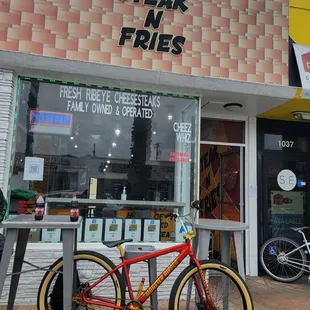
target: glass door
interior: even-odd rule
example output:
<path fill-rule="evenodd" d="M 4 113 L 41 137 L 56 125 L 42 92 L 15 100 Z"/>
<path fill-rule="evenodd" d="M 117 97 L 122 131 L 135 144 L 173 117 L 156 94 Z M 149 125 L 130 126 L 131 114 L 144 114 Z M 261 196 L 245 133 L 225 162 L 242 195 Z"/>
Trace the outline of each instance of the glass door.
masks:
<path fill-rule="evenodd" d="M 301 235 L 290 228 L 293 227 L 308 226 L 308 208 L 307 185 L 308 174 L 306 157 L 300 154 L 279 154 L 271 153 L 264 154 L 263 163 L 264 170 L 263 173 L 263 183 L 264 189 L 263 198 L 263 231 L 264 241 L 269 238 L 278 236 L 291 238 L 299 242 L 301 241 Z"/>
<path fill-rule="evenodd" d="M 221 153 L 220 156 L 220 218 L 225 219 L 236 221 L 244 221 L 244 190 L 244 171 L 243 167 L 244 163 L 243 158 L 243 147 L 232 147 L 229 151 Z"/>

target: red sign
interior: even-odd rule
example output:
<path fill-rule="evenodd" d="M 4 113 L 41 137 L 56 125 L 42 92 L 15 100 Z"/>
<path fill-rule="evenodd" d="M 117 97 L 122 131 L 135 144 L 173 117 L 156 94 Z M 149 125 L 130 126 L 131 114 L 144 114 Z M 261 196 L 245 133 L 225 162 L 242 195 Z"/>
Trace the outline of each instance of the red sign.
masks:
<path fill-rule="evenodd" d="M 189 153 L 177 152 L 170 152 L 170 155 L 169 162 L 190 162 Z"/>
<path fill-rule="evenodd" d="M 304 68 L 305 71 L 309 73 L 310 73 L 310 52 L 306 53 L 301 56 Z"/>

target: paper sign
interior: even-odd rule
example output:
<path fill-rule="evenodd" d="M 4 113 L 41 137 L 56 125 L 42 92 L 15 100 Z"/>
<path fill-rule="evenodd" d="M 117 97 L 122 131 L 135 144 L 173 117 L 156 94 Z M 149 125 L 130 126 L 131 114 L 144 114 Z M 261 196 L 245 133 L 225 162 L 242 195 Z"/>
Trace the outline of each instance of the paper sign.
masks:
<path fill-rule="evenodd" d="M 141 226 L 142 224 L 140 219 L 126 219 L 125 222 L 125 239 L 133 239 L 134 243 L 135 242 L 141 241 Z"/>
<path fill-rule="evenodd" d="M 250 184 L 249 187 L 249 199 L 257 199 L 257 186 L 252 184 Z"/>
<path fill-rule="evenodd" d="M 85 221 L 85 236 L 84 241 L 87 242 L 101 242 L 102 240 L 102 235 L 103 219 L 93 218 L 87 218 Z"/>
<path fill-rule="evenodd" d="M 106 219 L 105 224 L 105 235 L 104 240 L 107 241 L 114 241 L 122 239 L 122 219 Z"/>
<path fill-rule="evenodd" d="M 44 158 L 32 157 L 25 157 L 24 171 L 24 175 L 23 180 L 38 181 L 43 181 L 44 163 Z"/>
<path fill-rule="evenodd" d="M 61 229 L 52 228 L 48 228 L 50 229 L 42 229 L 42 241 L 47 242 L 60 242 Z"/>
<path fill-rule="evenodd" d="M 188 225 L 185 223 L 184 222 L 185 228 L 182 226 L 180 221 L 178 219 L 175 223 L 175 242 L 180 243 L 184 242 L 184 238 L 183 237 L 187 232 L 188 231 L 192 230 L 192 226 Z M 187 231 L 185 229 L 186 227 Z"/>
<path fill-rule="evenodd" d="M 143 240 L 146 242 L 157 242 L 159 241 L 160 233 L 160 220 L 149 219 L 145 219 L 147 220 L 144 220 L 144 229 Z"/>

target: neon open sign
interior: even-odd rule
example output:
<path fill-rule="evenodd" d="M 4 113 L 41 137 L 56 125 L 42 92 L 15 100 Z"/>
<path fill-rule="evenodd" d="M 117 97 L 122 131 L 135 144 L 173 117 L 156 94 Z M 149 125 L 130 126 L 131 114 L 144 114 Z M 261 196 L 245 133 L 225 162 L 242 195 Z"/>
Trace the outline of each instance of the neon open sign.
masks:
<path fill-rule="evenodd" d="M 31 132 L 45 134 L 66 135 L 70 135 L 72 130 L 72 114 L 66 113 L 54 112 L 38 110 L 30 110 L 30 117 L 29 121 L 31 126 L 30 131 Z"/>

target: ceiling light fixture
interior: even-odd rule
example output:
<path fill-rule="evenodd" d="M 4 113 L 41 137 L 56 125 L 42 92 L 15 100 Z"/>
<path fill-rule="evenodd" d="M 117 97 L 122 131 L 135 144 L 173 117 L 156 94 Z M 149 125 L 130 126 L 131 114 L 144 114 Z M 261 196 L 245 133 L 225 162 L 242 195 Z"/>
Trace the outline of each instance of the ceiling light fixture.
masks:
<path fill-rule="evenodd" d="M 302 111 L 296 111 L 292 112 L 294 118 L 299 120 L 303 120 L 310 121 L 310 112 Z"/>
<path fill-rule="evenodd" d="M 120 129 L 118 128 L 116 129 L 115 130 L 115 135 L 118 136 L 120 135 Z"/>
<path fill-rule="evenodd" d="M 112 142 L 112 146 L 114 149 L 117 145 L 115 142 Z"/>
<path fill-rule="evenodd" d="M 111 157 L 113 155 L 110 153 L 108 153 L 108 157 Z"/>
<path fill-rule="evenodd" d="M 227 111 L 234 112 L 239 112 L 240 110 L 243 106 L 242 104 L 238 103 L 228 103 L 223 106 Z"/>
<path fill-rule="evenodd" d="M 107 164 L 110 164 L 110 160 L 107 160 Z"/>
<path fill-rule="evenodd" d="M 73 146 L 76 148 L 78 148 L 78 145 Z"/>
<path fill-rule="evenodd" d="M 168 120 L 172 120 L 173 117 L 170 113 L 168 116 Z"/>
<path fill-rule="evenodd" d="M 156 131 L 153 131 L 153 135 L 156 135 Z"/>
<path fill-rule="evenodd" d="M 69 138 L 72 140 L 74 140 L 74 137 L 72 136 Z"/>

